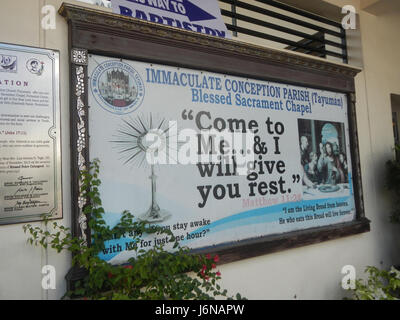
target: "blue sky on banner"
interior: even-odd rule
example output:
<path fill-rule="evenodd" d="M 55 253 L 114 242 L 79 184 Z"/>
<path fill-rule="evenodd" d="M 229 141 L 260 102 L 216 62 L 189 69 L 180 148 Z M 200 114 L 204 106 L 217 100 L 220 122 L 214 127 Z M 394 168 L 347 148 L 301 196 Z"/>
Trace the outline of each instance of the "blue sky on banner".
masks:
<path fill-rule="evenodd" d="M 226 38 L 231 38 L 230 34 L 227 30 L 221 15 L 218 1 L 214 0 L 112 0 L 112 7 L 114 13 L 120 14 L 152 22 L 158 23 L 191 31 L 199 32 L 204 34 Z"/>

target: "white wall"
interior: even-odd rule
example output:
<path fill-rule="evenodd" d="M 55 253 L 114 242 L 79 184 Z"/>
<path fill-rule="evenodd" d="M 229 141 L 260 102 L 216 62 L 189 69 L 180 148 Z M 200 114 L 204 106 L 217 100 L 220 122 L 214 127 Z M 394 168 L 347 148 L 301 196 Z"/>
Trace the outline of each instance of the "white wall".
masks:
<path fill-rule="evenodd" d="M 360 276 L 366 265 L 388 266 L 394 263 L 400 263 L 399 237 L 394 236 L 399 233 L 399 229 L 388 222 L 390 205 L 383 187 L 384 162 L 392 156 L 393 133 L 391 124 L 390 93 L 400 94 L 400 66 L 398 62 L 400 47 L 398 31 L 400 27 L 400 12 L 395 12 L 377 17 L 361 11 L 360 16 L 361 25 L 362 51 L 355 44 L 350 55 L 359 59 L 358 65 L 364 65 L 364 71 L 356 78 L 358 123 L 366 216 L 372 221 L 372 231 L 368 233 L 245 260 L 221 266 L 222 278 L 222 285 L 232 292 L 238 292 L 250 299 L 341 299 L 345 294 L 340 285 L 342 276 L 341 267 L 350 264 L 355 266 Z M 21 224 L 0 227 L 0 299 L 58 299 L 65 293 L 65 276 L 70 266 L 70 256 L 66 254 L 57 254 L 53 251 L 36 248 L 27 245 Z M 42 47 L 60 50 L 61 64 L 60 80 L 61 88 L 63 203 L 64 218 L 61 223 L 70 227 L 71 196 L 70 191 L 69 118 L 69 81 L 67 24 L 61 16 L 57 15 L 57 30 L 44 30 L 40 29 L 41 9 L 45 4 L 51 4 L 58 10 L 62 0 L 2 0 L 2 9 L 0 13 L 0 42 L 5 42 Z M 41 289 L 41 267 L 47 264 L 54 265 L 57 269 L 57 290 L 46 292 Z M 67 2 L 86 5 L 70 0 Z"/>

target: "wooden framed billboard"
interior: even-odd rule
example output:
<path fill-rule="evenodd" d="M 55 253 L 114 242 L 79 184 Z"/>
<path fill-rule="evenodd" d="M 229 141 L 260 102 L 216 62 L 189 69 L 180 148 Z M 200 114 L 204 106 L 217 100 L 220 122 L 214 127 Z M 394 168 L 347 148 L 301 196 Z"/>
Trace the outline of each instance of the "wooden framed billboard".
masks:
<path fill-rule="evenodd" d="M 169 228 L 182 243 L 196 252 L 214 252 L 219 254 L 223 263 L 369 231 L 369 221 L 364 215 L 355 108 L 354 77 L 359 70 L 351 67 L 309 57 L 180 30 L 96 10 L 64 4 L 59 11 L 69 22 L 71 58 L 71 130 L 74 224 L 74 234 L 88 240 L 90 232 L 83 210 L 87 200 L 79 193 L 79 173 L 95 158 L 100 160 L 101 195 L 107 223 L 111 226 L 117 223 L 122 212 L 127 209 L 137 218 Z M 113 264 L 122 264 L 130 258 L 129 236 L 108 241 L 101 258 Z M 152 237 L 143 248 L 166 240 Z"/>

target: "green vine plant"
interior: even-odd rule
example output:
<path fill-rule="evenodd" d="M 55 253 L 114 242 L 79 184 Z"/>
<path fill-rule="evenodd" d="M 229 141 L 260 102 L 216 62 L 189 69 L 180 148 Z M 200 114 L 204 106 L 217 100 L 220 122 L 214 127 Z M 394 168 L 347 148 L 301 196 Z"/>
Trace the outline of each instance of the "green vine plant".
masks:
<path fill-rule="evenodd" d="M 354 300 L 400 300 L 400 271 L 392 267 L 389 271 L 381 270 L 375 267 L 370 266 L 364 271 L 369 275 L 367 280 L 358 279 L 355 283 L 355 289 L 351 290 L 353 295 Z"/>
<path fill-rule="evenodd" d="M 91 232 L 91 238 L 90 245 L 86 245 L 83 240 L 72 235 L 71 229 L 63 226 L 44 217 L 44 229 L 30 224 L 24 225 L 24 232 L 28 234 L 28 243 L 46 248 L 50 247 L 58 252 L 67 250 L 72 253 L 72 265 L 86 270 L 86 276 L 81 280 L 77 282 L 73 289 L 65 294 L 64 298 L 128 300 L 146 299 L 169 300 L 197 299 L 202 300 L 225 299 L 244 299 L 239 293 L 234 296 L 228 296 L 227 289 L 222 289 L 218 282 L 221 278 L 221 274 L 217 269 L 218 255 L 202 255 L 190 253 L 189 248 L 181 246 L 174 235 L 169 229 L 135 220 L 133 215 L 128 211 L 124 211 L 118 224 L 112 228 L 107 225 L 103 217 L 104 211 L 100 197 L 99 188 L 101 182 L 99 178 L 99 160 L 95 159 L 89 166 L 88 170 L 81 173 L 81 191 L 87 196 L 89 204 L 84 208 L 84 213 L 88 219 Z M 129 259 L 125 265 L 112 265 L 101 259 L 99 255 L 105 248 L 105 242 L 112 239 L 118 239 L 127 234 L 132 238 L 132 244 L 129 249 L 135 251 L 134 257 Z M 139 244 L 142 238 L 149 235 L 165 235 L 175 250 L 167 251 L 164 244 L 156 244 L 148 250 L 139 249 Z"/>

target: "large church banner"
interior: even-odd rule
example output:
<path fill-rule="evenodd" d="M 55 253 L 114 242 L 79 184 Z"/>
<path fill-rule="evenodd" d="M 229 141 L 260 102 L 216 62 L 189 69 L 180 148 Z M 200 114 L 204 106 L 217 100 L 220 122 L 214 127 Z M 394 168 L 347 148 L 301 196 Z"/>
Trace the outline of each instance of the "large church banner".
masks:
<path fill-rule="evenodd" d="M 356 219 L 350 151 L 347 96 L 341 93 L 190 69 L 91 55 L 88 68 L 89 84 L 89 111 L 90 159 L 100 159 L 101 195 L 107 223 L 112 226 L 118 222 L 122 212 L 127 209 L 137 218 L 170 229 L 182 245 L 196 249 L 295 231 L 350 222 Z M 128 250 L 132 240 L 127 233 L 124 238 L 108 241 L 101 258 L 114 264 L 126 262 L 134 253 Z M 165 238 L 154 236 L 139 244 L 144 249 L 167 242 Z"/>

